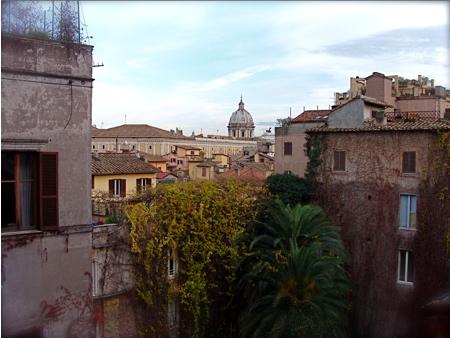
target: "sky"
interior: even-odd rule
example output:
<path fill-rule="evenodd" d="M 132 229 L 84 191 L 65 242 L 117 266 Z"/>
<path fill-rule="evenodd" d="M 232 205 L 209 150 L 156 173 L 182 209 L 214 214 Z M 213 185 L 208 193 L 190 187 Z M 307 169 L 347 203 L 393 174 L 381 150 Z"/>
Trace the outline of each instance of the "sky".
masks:
<path fill-rule="evenodd" d="M 227 125 L 232 112 L 236 110 L 241 96 L 256 125 L 255 134 L 260 135 L 266 128 L 264 122 L 275 123 L 276 119 L 288 117 L 291 109 L 293 118 L 305 109 L 326 109 L 333 104 L 334 93 L 349 90 L 350 77 L 366 77 L 375 71 L 414 79 L 420 74 L 436 80 L 434 84 L 449 87 L 449 6 L 447 1 L 370 2 L 234 1 L 213 2 L 101 1 L 81 1 L 81 17 L 85 32 L 91 37 L 88 42 L 94 46 L 94 63 L 104 63 L 103 67 L 94 67 L 93 109 L 93 123 L 98 127 L 108 128 L 126 123 L 143 123 L 169 130 L 178 127 L 188 136 L 192 133 L 227 134 Z"/>

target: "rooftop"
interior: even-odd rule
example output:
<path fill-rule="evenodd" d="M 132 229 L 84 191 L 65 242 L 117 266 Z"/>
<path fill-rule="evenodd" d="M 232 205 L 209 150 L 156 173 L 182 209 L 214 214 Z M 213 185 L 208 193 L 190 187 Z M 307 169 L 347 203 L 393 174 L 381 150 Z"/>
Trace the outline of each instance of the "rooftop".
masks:
<path fill-rule="evenodd" d="M 187 137 L 182 135 L 145 124 L 124 124 L 119 126 L 106 129 L 92 129 L 92 138 L 113 138 L 117 137 L 128 138 L 162 138 L 183 139 L 187 139 Z"/>
<path fill-rule="evenodd" d="M 305 110 L 305 111 L 293 119 L 292 119 L 291 123 L 297 123 L 314 122 L 318 122 L 323 121 L 327 119 L 328 115 L 331 111 L 332 110 Z"/>
<path fill-rule="evenodd" d="M 440 119 L 442 120 L 418 120 L 409 122 L 405 121 L 391 122 L 385 125 L 378 125 L 371 123 L 365 123 L 362 127 L 358 128 L 330 128 L 326 125 L 318 127 L 307 129 L 306 133 L 319 133 L 356 132 L 376 132 L 399 131 L 429 131 L 446 130 L 450 130 L 450 120 Z"/>
<path fill-rule="evenodd" d="M 142 158 L 137 157 L 137 153 L 100 153 L 92 155 L 91 167 L 92 169 L 92 175 L 105 175 L 128 174 L 148 174 L 157 173 L 160 171 L 150 164 L 145 162 Z"/>

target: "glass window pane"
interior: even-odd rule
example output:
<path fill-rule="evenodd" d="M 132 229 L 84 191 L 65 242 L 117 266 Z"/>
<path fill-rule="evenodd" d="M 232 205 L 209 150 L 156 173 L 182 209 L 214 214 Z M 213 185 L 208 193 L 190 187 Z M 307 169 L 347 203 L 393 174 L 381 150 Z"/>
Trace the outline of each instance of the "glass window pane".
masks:
<path fill-rule="evenodd" d="M 34 164 L 35 158 L 34 154 L 28 153 L 21 153 L 19 159 L 20 157 L 20 165 L 19 172 L 20 180 L 29 180 L 34 179 L 34 174 L 35 166 Z"/>
<path fill-rule="evenodd" d="M 5 180 L 14 180 L 15 178 L 15 173 L 14 175 L 15 169 L 15 154 L 10 152 L 2 152 L 1 164 L 2 168 L 1 173 L 1 177 L 2 181 Z"/>
<path fill-rule="evenodd" d="M 19 188 L 20 212 L 20 217 L 21 227 L 31 227 L 35 225 L 33 217 L 33 212 L 35 206 L 33 202 L 34 190 L 34 183 L 30 181 L 28 182 L 20 182 Z"/>
<path fill-rule="evenodd" d="M 414 259 L 413 252 L 408 252 L 408 272 L 407 281 L 409 282 L 413 282 L 414 280 Z"/>
<path fill-rule="evenodd" d="M 405 251 L 401 250 L 399 252 L 399 258 L 400 262 L 399 267 L 400 271 L 399 272 L 399 280 L 401 281 L 405 281 L 405 257 Z"/>
<path fill-rule="evenodd" d="M 400 195 L 400 227 L 407 227 L 408 225 L 408 196 L 406 195 Z"/>
<path fill-rule="evenodd" d="M 16 226 L 16 206 L 15 187 L 15 183 L 2 183 L 1 200 L 1 216 L 2 228 L 10 226 Z"/>

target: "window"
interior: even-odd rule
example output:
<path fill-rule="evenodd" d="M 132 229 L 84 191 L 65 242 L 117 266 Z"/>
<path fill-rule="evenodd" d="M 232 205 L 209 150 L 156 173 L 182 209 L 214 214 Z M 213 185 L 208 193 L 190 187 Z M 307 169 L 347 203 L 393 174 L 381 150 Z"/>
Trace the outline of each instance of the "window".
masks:
<path fill-rule="evenodd" d="M 241 133 L 241 137 L 244 137 L 245 136 L 245 132 L 243 130 Z"/>
<path fill-rule="evenodd" d="M 284 155 L 292 155 L 292 142 L 284 142 Z"/>
<path fill-rule="evenodd" d="M 168 277 L 169 279 L 174 278 L 174 277 L 178 270 L 178 264 L 175 252 L 172 248 L 168 249 Z"/>
<path fill-rule="evenodd" d="M 175 301 L 176 300 L 170 299 L 168 301 L 168 324 L 169 328 L 172 328 L 176 326 L 177 322 L 177 309 Z"/>
<path fill-rule="evenodd" d="M 346 169 L 346 152 L 344 151 L 334 151 L 334 155 L 333 170 L 336 171 L 345 171 Z"/>
<path fill-rule="evenodd" d="M 400 228 L 416 229 L 416 207 L 417 199 L 415 195 L 402 194 L 400 197 Z"/>
<path fill-rule="evenodd" d="M 416 152 L 403 152 L 402 165 L 402 172 L 405 173 L 416 173 Z"/>
<path fill-rule="evenodd" d="M 56 153 L 20 152 L 2 152 L 2 171 L 1 175 L 2 183 L 2 191 L 1 195 L 2 205 L 2 230 L 20 230 L 40 227 L 43 230 L 53 230 L 58 227 L 58 165 Z"/>
<path fill-rule="evenodd" d="M 290 175 L 292 174 L 291 170 L 285 170 L 284 173 Z"/>
<path fill-rule="evenodd" d="M 93 145 L 92 148 L 95 149 L 95 145 Z"/>
<path fill-rule="evenodd" d="M 413 252 L 404 250 L 399 250 L 398 257 L 398 282 L 412 284 L 414 279 L 414 257 Z"/>
<path fill-rule="evenodd" d="M 191 150 L 190 153 L 192 156 L 193 154 L 194 156 L 195 152 Z"/>
<path fill-rule="evenodd" d="M 205 177 L 206 177 L 207 173 L 207 168 L 206 167 L 202 167 L 202 176 Z"/>
<path fill-rule="evenodd" d="M 105 145 L 102 145 L 102 149 L 105 149 Z"/>
<path fill-rule="evenodd" d="M 126 189 L 126 180 L 124 179 L 111 179 L 113 180 L 109 180 L 109 194 L 114 197 L 125 197 Z"/>
<path fill-rule="evenodd" d="M 97 296 L 101 296 L 103 293 L 102 286 L 103 282 L 102 273 L 102 265 L 99 261 L 93 260 L 92 265 L 92 277 L 93 281 L 92 286 L 92 292 L 94 297 Z"/>
<path fill-rule="evenodd" d="M 146 191 L 149 186 L 151 186 L 151 179 L 149 178 L 138 178 L 140 179 L 136 179 L 136 189 L 138 193 L 142 193 Z"/>
<path fill-rule="evenodd" d="M 233 137 L 236 137 L 236 131 L 233 130 Z"/>
<path fill-rule="evenodd" d="M 132 145 L 132 149 L 135 150 L 135 145 Z"/>
<path fill-rule="evenodd" d="M 175 163 L 176 161 L 176 159 L 175 158 L 171 158 L 170 161 L 171 163 Z"/>

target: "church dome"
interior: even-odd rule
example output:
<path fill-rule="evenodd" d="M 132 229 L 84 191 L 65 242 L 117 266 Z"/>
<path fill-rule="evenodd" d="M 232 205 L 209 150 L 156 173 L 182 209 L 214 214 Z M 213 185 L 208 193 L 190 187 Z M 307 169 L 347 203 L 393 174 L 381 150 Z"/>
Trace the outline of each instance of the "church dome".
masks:
<path fill-rule="evenodd" d="M 232 113 L 232 114 L 229 121 L 229 126 L 255 127 L 254 126 L 254 124 L 253 119 L 250 113 L 244 109 L 244 104 L 241 97 L 241 100 L 239 104 L 239 109 Z"/>
<path fill-rule="evenodd" d="M 244 109 L 244 104 L 242 100 L 242 95 L 239 104 L 239 109 L 232 113 L 230 118 L 228 128 L 229 136 L 233 138 L 249 139 L 254 137 L 254 128 L 255 128 L 254 124 L 253 119 L 250 113 Z"/>

